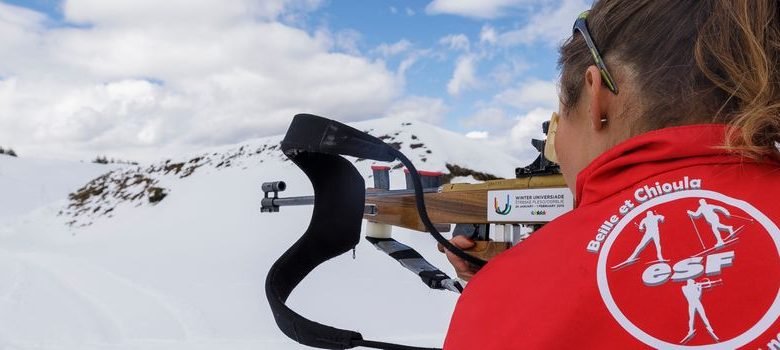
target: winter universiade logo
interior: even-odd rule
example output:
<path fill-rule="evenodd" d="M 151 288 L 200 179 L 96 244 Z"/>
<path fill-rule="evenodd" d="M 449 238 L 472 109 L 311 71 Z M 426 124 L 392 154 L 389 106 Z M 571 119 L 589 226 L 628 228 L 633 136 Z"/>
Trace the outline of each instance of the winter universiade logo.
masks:
<path fill-rule="evenodd" d="M 508 215 L 511 211 L 510 195 L 508 193 L 506 196 L 506 204 L 505 204 L 503 209 L 502 210 L 499 206 L 498 197 L 494 197 L 494 209 L 497 214 L 504 215 Z"/>
<path fill-rule="evenodd" d="M 780 261 L 780 229 L 762 213 L 749 203 L 711 191 L 701 190 L 699 186 L 687 189 L 650 192 L 637 190 L 633 199 L 627 200 L 618 214 L 607 219 L 599 230 L 599 236 L 587 246 L 589 251 L 598 253 L 597 280 L 600 293 L 608 310 L 620 325 L 635 338 L 654 348 L 683 348 L 700 347 L 732 349 L 750 343 L 766 331 L 780 315 L 780 279 L 779 275 L 757 276 L 755 271 L 764 266 L 776 266 Z M 748 299 L 752 307 L 743 307 Z"/>

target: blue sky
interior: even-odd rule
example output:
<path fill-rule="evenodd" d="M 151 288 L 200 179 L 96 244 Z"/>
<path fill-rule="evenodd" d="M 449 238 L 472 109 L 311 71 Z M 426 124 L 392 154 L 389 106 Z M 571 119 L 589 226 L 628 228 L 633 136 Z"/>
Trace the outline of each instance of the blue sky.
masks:
<path fill-rule="evenodd" d="M 237 0 L 226 2 L 215 0 L 0 0 L 0 54 L 15 56 L 0 68 L 0 102 L 6 106 L 1 118 L 0 138 L 36 153 L 56 154 L 73 159 L 98 152 L 143 159 L 160 149 L 184 152 L 283 132 L 294 112 L 311 112 L 346 121 L 391 117 L 423 120 L 510 150 L 518 157 L 529 153 L 528 138 L 539 136 L 539 124 L 558 106 L 555 94 L 557 46 L 569 35 L 575 16 L 590 5 L 587 0 L 402 0 Z"/>
<path fill-rule="evenodd" d="M 451 108 L 444 123 L 448 128 L 464 132 L 471 131 L 457 121 L 477 112 L 480 106 L 500 92 L 501 85 L 488 84 L 457 96 L 450 96 L 446 88 L 448 82 L 451 78 L 458 54 L 444 51 L 441 39 L 451 35 L 465 35 L 471 45 L 478 45 L 482 29 L 487 26 L 501 32 L 519 29 L 527 25 L 532 12 L 555 2 L 543 3 L 528 2 L 528 5 L 510 11 L 505 15 L 494 18 L 476 18 L 450 14 L 437 14 L 425 13 L 429 2 L 419 1 L 374 1 L 368 2 L 356 0 L 331 1 L 310 16 L 309 25 L 324 23 L 335 31 L 355 30 L 360 33 L 359 46 L 367 51 L 386 43 L 396 43 L 403 40 L 408 40 L 415 49 L 435 49 L 441 56 L 421 60 L 409 69 L 406 88 L 408 93 L 445 99 Z M 475 75 L 487 76 L 500 65 L 514 60 L 527 66 L 517 78 L 523 80 L 534 79 L 553 82 L 557 77 L 557 42 L 535 42 L 528 45 L 504 47 L 493 51 L 477 65 Z M 387 59 L 388 66 L 396 69 L 405 56 L 399 55 Z"/>

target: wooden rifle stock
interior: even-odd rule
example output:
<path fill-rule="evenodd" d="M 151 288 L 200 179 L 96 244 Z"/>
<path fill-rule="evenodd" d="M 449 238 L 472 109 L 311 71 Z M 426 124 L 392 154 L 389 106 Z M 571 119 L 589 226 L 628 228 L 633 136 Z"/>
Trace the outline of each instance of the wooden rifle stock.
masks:
<path fill-rule="evenodd" d="M 428 214 L 435 227 L 441 232 L 449 232 L 452 224 L 487 225 L 493 223 L 508 224 L 543 225 L 546 221 L 498 222 L 490 222 L 487 214 L 489 209 L 488 192 L 500 190 L 525 190 L 559 188 L 567 187 L 561 174 L 549 174 L 510 179 L 492 180 L 476 184 L 446 184 L 436 189 L 429 188 L 425 190 L 424 197 Z M 395 226 L 423 232 L 427 231 L 419 216 L 413 191 L 409 190 L 391 190 L 366 188 L 364 219 L 375 224 Z M 283 181 L 263 184 L 269 186 L 265 191 L 267 197 L 263 199 L 263 211 L 278 211 L 280 206 L 299 205 L 313 205 L 313 196 L 278 198 L 278 191 L 285 191 Z M 511 247 L 511 242 L 477 241 L 477 246 L 465 251 L 484 260 L 488 260 L 499 253 Z M 272 184 L 282 188 L 271 188 Z"/>
<path fill-rule="evenodd" d="M 486 224 L 495 223 L 488 220 L 488 191 L 503 190 L 517 190 L 551 188 L 566 188 L 565 182 L 562 175 L 554 174 L 512 179 L 493 180 L 477 184 L 447 184 L 440 187 L 440 191 L 424 194 L 425 202 L 429 217 L 436 227 L 443 232 L 449 231 L 452 224 Z M 365 204 L 374 207 L 364 215 L 364 219 L 374 223 L 390 225 L 425 232 L 426 230 L 418 215 L 414 194 L 406 193 L 393 195 L 391 191 L 372 188 L 368 188 Z M 477 245 L 467 252 L 484 260 L 488 260 L 498 254 L 511 247 L 511 242 L 476 241 Z M 541 225 L 545 222 L 504 222 L 502 223 Z M 377 196 L 378 192 L 386 195 Z"/>

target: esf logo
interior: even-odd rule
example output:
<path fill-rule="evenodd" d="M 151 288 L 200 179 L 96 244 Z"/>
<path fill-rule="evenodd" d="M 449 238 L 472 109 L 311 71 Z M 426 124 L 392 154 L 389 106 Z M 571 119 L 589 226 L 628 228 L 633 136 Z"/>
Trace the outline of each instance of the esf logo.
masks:
<path fill-rule="evenodd" d="M 726 252 L 708 255 L 706 257 L 693 257 L 682 260 L 676 263 L 672 266 L 664 262 L 655 263 L 646 268 L 642 274 L 642 280 L 646 286 L 652 287 L 661 285 L 669 281 L 678 282 L 686 281 L 690 279 L 695 279 L 703 275 L 710 276 L 720 275 L 724 267 L 728 267 L 732 265 L 735 255 L 733 250 Z"/>
<path fill-rule="evenodd" d="M 545 215 L 548 213 L 544 210 L 532 210 L 531 213 L 532 216 L 540 216 Z"/>
<path fill-rule="evenodd" d="M 604 242 L 599 254 L 596 277 L 600 294 L 609 312 L 622 327 L 636 339 L 653 348 L 694 348 L 714 346 L 726 349 L 740 348 L 757 341 L 780 316 L 780 275 L 766 266 L 780 266 L 780 229 L 764 214 L 747 202 L 707 190 L 692 190 L 673 193 L 650 199 L 621 218 Z"/>
<path fill-rule="evenodd" d="M 494 197 L 494 209 L 497 214 L 504 215 L 508 215 L 511 211 L 510 195 L 508 193 L 506 196 L 506 202 L 504 206 L 502 207 L 499 206 L 499 202 L 497 197 Z"/>

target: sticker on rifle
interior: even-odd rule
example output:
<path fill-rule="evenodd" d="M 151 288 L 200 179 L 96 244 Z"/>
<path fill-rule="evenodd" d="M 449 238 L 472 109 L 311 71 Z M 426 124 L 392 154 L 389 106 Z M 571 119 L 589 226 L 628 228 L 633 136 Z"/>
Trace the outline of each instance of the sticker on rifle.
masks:
<path fill-rule="evenodd" d="M 573 194 L 566 188 L 547 188 L 543 189 L 511 190 L 488 191 L 487 215 L 488 221 L 495 222 L 548 222 L 573 209 Z"/>

